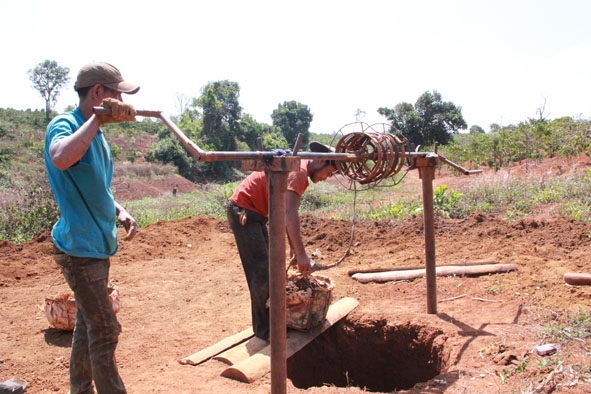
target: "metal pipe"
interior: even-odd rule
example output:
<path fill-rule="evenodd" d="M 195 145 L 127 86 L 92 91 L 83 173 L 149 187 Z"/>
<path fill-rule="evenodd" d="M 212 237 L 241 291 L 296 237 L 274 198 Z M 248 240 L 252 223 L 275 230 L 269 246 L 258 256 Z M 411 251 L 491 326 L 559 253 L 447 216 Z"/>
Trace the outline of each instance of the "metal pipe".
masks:
<path fill-rule="evenodd" d="M 272 171 L 266 170 L 269 194 L 269 268 L 270 322 L 271 364 L 271 394 L 286 394 L 287 371 L 286 330 L 286 280 L 285 273 L 286 239 L 285 233 L 286 223 L 285 213 L 286 203 L 287 180 L 289 172 L 283 171 Z"/>
<path fill-rule="evenodd" d="M 369 152 L 362 150 L 345 153 L 331 153 L 299 152 L 299 146 L 302 137 L 298 136 L 300 140 L 296 142 L 293 155 L 310 160 L 331 160 L 349 162 L 355 162 L 366 160 L 382 161 L 395 158 L 401 165 L 405 157 L 411 157 L 415 158 L 436 155 L 444 162 L 466 175 L 481 173 L 481 170 L 468 170 L 442 156 L 432 152 L 415 152 L 395 151 L 389 151 L 384 155 L 380 156 L 380 152 Z M 257 160 L 270 159 L 277 154 L 274 152 L 237 152 L 233 151 L 229 152 L 220 151 L 214 152 L 208 152 L 201 149 L 182 132 L 162 111 L 146 110 L 136 110 L 137 116 L 157 118 L 161 119 L 165 124 L 181 142 L 182 144 L 197 161 L 204 161 L 208 162 L 215 161 L 250 160 Z M 111 112 L 110 108 L 98 107 L 93 107 L 94 113 L 107 114 Z M 401 169 L 397 168 L 397 172 Z"/>
<path fill-rule="evenodd" d="M 457 164 L 451 161 L 445 157 L 441 155 L 439 155 L 440 160 L 444 162 L 457 170 L 461 172 L 465 175 L 475 174 L 478 173 L 482 173 L 482 170 L 468 170 Z"/>
<path fill-rule="evenodd" d="M 302 133 L 298 133 L 297 138 L 296 136 L 296 141 L 294 145 L 293 151 L 293 155 L 297 155 L 300 149 L 302 141 L 304 136 Z"/>
<path fill-rule="evenodd" d="M 136 115 L 144 117 L 161 118 L 162 114 L 162 111 L 146 110 L 136 110 Z M 93 108 L 93 112 L 97 114 L 109 114 L 111 113 L 111 109 L 109 108 L 97 106 Z"/>
<path fill-rule="evenodd" d="M 435 169 L 434 165 L 419 166 L 419 171 L 422 182 L 423 205 L 424 227 L 425 250 L 426 268 L 427 294 L 427 313 L 432 314 L 437 314 L 436 264 L 434 226 L 434 212 L 433 185 L 434 173 Z"/>
<path fill-rule="evenodd" d="M 160 118 L 179 139 L 183 145 L 196 160 L 200 161 L 200 159 L 206 152 L 202 150 L 191 140 L 166 116 L 160 112 Z"/>
<path fill-rule="evenodd" d="M 271 159 L 278 156 L 278 153 L 270 151 L 260 152 L 262 151 L 217 151 L 213 152 L 205 151 L 201 151 L 200 156 L 198 160 L 207 162 L 212 161 L 243 160 L 258 160 Z M 365 158 L 370 158 L 374 157 L 373 154 L 365 155 L 361 154 L 339 153 L 327 153 L 305 152 L 299 152 L 296 156 L 303 159 L 314 160 L 332 160 L 355 161 Z"/>

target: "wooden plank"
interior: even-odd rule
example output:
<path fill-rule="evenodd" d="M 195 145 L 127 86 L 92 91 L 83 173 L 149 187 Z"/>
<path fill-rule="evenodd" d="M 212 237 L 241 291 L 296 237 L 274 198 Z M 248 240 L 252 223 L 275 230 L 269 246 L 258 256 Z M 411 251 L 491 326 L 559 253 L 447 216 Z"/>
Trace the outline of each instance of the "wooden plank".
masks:
<path fill-rule="evenodd" d="M 254 333 L 251 326 L 249 328 L 224 339 L 217 343 L 180 360 L 178 361 L 182 364 L 197 365 L 210 359 L 220 353 L 254 336 Z"/>
<path fill-rule="evenodd" d="M 233 365 L 243 360 L 248 358 L 262 349 L 269 344 L 269 342 L 257 337 L 253 337 L 248 340 L 229 349 L 213 357 L 213 359 L 223 362 L 229 365 Z"/>
<path fill-rule="evenodd" d="M 463 275 L 480 275 L 492 273 L 502 273 L 517 270 L 517 265 L 513 264 L 485 264 L 474 266 L 442 266 L 436 267 L 436 276 Z M 355 273 L 352 278 L 362 283 L 375 282 L 382 282 L 404 280 L 410 280 L 426 276 L 425 269 L 418 269 L 414 270 L 380 272 L 372 273 Z"/>
<path fill-rule="evenodd" d="M 344 317 L 355 308 L 359 305 L 358 301 L 350 297 L 346 297 L 336 302 L 329 307 L 325 321 L 319 326 L 308 332 L 288 331 L 286 342 L 286 357 L 288 358 L 300 350 L 315 338 Z M 250 357 L 237 363 L 223 371 L 221 376 L 237 380 L 242 382 L 251 383 L 263 376 L 270 371 L 271 363 L 271 346 L 268 345 Z"/>

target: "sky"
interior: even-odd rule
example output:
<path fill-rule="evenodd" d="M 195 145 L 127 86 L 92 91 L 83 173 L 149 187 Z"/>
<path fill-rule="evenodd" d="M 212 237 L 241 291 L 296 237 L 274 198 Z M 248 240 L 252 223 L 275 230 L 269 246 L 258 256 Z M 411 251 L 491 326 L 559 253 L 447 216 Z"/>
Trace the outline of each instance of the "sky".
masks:
<path fill-rule="evenodd" d="M 0 0 L 0 108 L 45 109 L 45 101 L 32 85 L 26 72 L 45 60 L 53 60 L 70 70 L 70 82 L 63 88 L 55 107 L 58 112 L 79 102 L 73 87 L 79 68 L 90 61 L 106 61 L 119 68 L 125 79 L 141 86 L 139 93 L 123 98 L 137 109 L 162 111 L 170 116 L 179 114 L 178 97 L 200 97 L 201 89 L 209 82 L 227 80 L 239 83 L 242 109 L 260 123 L 272 123 L 271 114 L 278 105 L 293 100 L 308 106 L 313 116 L 310 132 L 334 134 L 353 122 L 360 121 L 370 124 L 388 122 L 377 111 L 379 107 L 393 108 L 401 102 L 415 103 L 424 92 L 438 91 L 444 100 L 458 105 L 468 126 L 478 125 L 487 131 L 492 123 L 504 126 L 537 118 L 539 109 L 548 120 L 566 116 L 587 119 L 591 116 L 591 2 L 587 0 L 416 0 L 410 1 L 388 0 L 297 0 L 164 1 L 104 0 L 99 2 L 44 0 Z"/>

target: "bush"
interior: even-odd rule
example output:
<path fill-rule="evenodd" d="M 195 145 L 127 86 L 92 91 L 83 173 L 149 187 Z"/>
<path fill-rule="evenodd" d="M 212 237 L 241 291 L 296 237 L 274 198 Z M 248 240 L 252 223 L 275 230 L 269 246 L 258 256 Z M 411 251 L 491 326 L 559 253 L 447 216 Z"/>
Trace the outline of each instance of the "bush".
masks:
<path fill-rule="evenodd" d="M 33 238 L 40 233 L 51 229 L 53 225 L 59 218 L 59 211 L 56 205 L 51 191 L 48 185 L 30 185 L 25 189 L 22 201 L 6 202 L 0 206 L 0 239 L 8 240 L 17 243 L 23 243 Z"/>

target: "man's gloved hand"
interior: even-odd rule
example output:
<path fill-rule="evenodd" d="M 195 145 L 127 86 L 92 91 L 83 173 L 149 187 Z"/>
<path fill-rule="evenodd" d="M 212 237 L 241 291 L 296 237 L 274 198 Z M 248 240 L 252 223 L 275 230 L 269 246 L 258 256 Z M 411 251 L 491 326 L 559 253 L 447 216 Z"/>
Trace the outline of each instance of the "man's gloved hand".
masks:
<path fill-rule="evenodd" d="M 103 99 L 102 106 L 111 110 L 111 114 L 97 114 L 97 118 L 101 124 L 110 123 L 114 123 L 130 121 L 135 121 L 136 111 L 134 107 L 130 104 L 125 103 L 119 100 L 112 98 Z"/>

